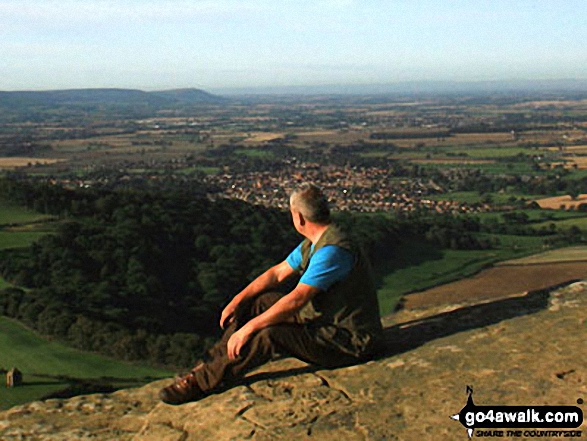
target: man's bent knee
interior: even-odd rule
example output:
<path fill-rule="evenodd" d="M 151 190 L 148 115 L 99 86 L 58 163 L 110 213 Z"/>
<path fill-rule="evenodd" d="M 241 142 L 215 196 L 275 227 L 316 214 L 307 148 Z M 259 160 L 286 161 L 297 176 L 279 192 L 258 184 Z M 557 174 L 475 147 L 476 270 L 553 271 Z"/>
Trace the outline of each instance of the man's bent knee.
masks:
<path fill-rule="evenodd" d="M 256 297 L 253 302 L 251 310 L 253 316 L 259 315 L 267 310 L 277 302 L 283 296 L 277 292 L 264 292 Z"/>

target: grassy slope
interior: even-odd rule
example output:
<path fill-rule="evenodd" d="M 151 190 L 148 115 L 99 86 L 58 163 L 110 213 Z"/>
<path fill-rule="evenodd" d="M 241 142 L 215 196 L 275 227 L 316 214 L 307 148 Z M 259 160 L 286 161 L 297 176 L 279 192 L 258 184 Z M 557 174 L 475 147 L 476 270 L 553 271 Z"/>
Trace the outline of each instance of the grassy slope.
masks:
<path fill-rule="evenodd" d="M 17 366 L 23 373 L 24 379 L 23 386 L 12 389 L 0 387 L 0 409 L 5 409 L 15 405 L 38 399 L 48 394 L 67 388 L 71 384 L 65 379 L 52 378 L 52 376 L 65 376 L 78 379 L 98 379 L 102 377 L 117 378 L 106 382 L 116 387 L 127 387 L 141 384 L 149 379 L 169 376 L 169 372 L 163 370 L 120 362 L 96 355 L 82 352 L 55 342 L 45 340 L 39 337 L 16 322 L 0 316 L 0 367 L 7 369 Z"/>

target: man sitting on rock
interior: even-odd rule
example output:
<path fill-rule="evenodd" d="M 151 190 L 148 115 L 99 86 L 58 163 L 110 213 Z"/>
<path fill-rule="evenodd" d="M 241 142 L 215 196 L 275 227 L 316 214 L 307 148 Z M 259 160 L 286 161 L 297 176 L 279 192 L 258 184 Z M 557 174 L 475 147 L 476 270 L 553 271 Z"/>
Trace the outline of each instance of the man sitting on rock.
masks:
<path fill-rule="evenodd" d="M 369 359 L 373 354 L 381 329 L 378 304 L 370 265 L 360 249 L 331 221 L 328 203 L 322 191 L 313 184 L 303 184 L 293 192 L 290 198 L 290 209 L 295 229 L 306 238 L 284 261 L 267 270 L 233 298 L 221 314 L 220 325 L 225 331 L 221 340 L 209 350 L 204 360 L 197 363 L 191 372 L 160 391 L 161 400 L 169 404 L 180 404 L 200 399 L 215 391 L 238 383 L 248 371 L 268 361 L 276 355 L 289 355 L 310 363 L 325 367 L 337 367 L 356 363 Z M 292 291 L 285 295 L 270 291 L 296 274 L 302 274 L 299 283 Z"/>

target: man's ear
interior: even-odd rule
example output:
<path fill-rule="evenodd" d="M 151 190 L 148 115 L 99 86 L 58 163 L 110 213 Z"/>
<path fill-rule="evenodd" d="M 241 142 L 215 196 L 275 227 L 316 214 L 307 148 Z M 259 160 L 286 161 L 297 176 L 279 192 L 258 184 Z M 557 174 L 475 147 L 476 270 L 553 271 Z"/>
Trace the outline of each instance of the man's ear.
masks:
<path fill-rule="evenodd" d="M 304 217 L 301 212 L 296 213 L 298 214 L 299 218 L 299 222 L 301 226 L 304 226 L 306 222 Z"/>

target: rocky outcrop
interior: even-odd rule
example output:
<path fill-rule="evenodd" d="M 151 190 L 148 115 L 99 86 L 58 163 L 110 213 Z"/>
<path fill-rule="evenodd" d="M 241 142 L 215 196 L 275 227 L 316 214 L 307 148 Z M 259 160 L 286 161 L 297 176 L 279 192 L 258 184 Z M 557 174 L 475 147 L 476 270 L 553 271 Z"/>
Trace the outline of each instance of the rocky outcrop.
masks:
<path fill-rule="evenodd" d="M 157 390 L 169 381 L 161 381 L 136 389 L 28 404 L 0 413 L 0 440 L 116 440 L 157 441 L 216 440 L 423 440 L 466 440 L 464 427 L 449 418 L 466 404 L 466 385 L 474 386 L 476 405 L 579 405 L 587 415 L 587 404 L 576 404 L 587 398 L 587 363 L 583 348 L 587 337 L 587 282 L 580 282 L 552 291 L 542 291 L 477 305 L 458 305 L 400 312 L 386 320 L 386 346 L 380 358 L 362 365 L 332 370 L 317 369 L 290 358 L 272 362 L 249 375 L 246 384 L 196 402 L 174 407 L 157 402 Z"/>

